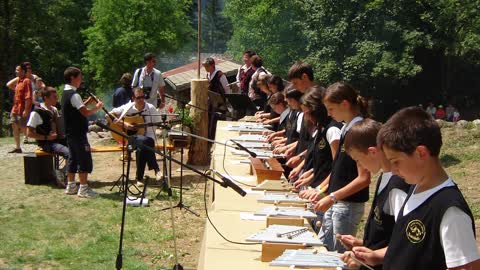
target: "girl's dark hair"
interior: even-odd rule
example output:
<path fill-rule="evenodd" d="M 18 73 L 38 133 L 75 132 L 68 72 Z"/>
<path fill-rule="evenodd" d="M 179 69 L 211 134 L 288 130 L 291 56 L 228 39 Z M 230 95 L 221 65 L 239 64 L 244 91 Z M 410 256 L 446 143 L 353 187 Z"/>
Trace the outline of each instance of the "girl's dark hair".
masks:
<path fill-rule="evenodd" d="M 251 61 L 252 65 L 257 68 L 259 68 L 263 66 L 263 59 L 258 55 L 254 55 L 253 57 L 252 55 Z"/>
<path fill-rule="evenodd" d="M 324 100 L 333 103 L 340 104 L 344 100 L 350 103 L 353 107 L 358 109 L 363 117 L 369 117 L 371 116 L 369 111 L 367 99 L 361 96 L 357 90 L 351 85 L 345 82 L 336 82 L 328 87 L 325 92 Z"/>
<path fill-rule="evenodd" d="M 303 95 L 303 93 L 293 88 L 291 88 L 287 90 L 285 96 L 289 99 L 294 99 L 300 102 Z"/>
<path fill-rule="evenodd" d="M 302 105 L 306 107 L 310 110 L 310 114 L 317 122 L 317 126 L 325 127 L 330 123 L 331 119 L 328 115 L 327 110 L 323 103 L 324 93 L 325 95 L 325 89 L 320 86 L 312 86 L 303 96 L 301 100 Z"/>
<path fill-rule="evenodd" d="M 269 100 L 269 105 L 277 105 L 282 104 L 286 106 L 287 104 L 287 103 L 283 94 L 284 93 L 278 92 L 274 94 L 273 94 Z"/>
<path fill-rule="evenodd" d="M 272 84 L 277 86 L 278 92 L 282 92 L 284 89 L 285 88 L 283 83 L 283 79 L 279 76 L 275 75 L 273 75 L 269 78 L 268 83 L 268 84 Z"/>

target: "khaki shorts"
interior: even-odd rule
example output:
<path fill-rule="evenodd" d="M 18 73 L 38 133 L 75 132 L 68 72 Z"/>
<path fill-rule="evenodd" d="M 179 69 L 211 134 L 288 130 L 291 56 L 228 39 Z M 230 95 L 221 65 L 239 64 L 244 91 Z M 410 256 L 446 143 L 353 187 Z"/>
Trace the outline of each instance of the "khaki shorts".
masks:
<path fill-rule="evenodd" d="M 26 125 L 27 122 L 26 119 L 22 117 L 23 116 L 17 114 L 11 113 L 10 116 L 10 124 L 15 124 L 21 127 L 27 126 Z"/>

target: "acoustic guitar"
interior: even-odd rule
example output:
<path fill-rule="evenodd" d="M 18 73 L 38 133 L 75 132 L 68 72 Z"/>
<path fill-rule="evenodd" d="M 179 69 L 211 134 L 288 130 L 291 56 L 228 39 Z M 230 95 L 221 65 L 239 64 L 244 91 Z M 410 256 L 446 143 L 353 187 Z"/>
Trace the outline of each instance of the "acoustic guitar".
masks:
<path fill-rule="evenodd" d="M 115 122 L 116 118 L 112 119 L 113 118 L 108 114 L 106 118 L 108 123 L 109 128 L 120 133 L 124 133 L 129 136 L 140 135 L 145 135 L 145 128 L 144 121 L 143 117 L 139 115 L 131 116 L 124 116 L 121 121 Z M 114 132 L 111 132 L 112 138 L 118 143 L 123 145 L 124 142 L 127 143 L 123 137 Z M 133 125 L 136 128 L 132 130 L 130 129 L 123 129 L 123 122 Z"/>
<path fill-rule="evenodd" d="M 145 123 L 144 118 L 140 115 L 130 116 L 126 116 L 120 121 L 115 121 L 118 119 L 104 108 L 106 107 L 102 107 L 103 111 L 106 113 L 106 117 L 108 125 L 108 127 L 117 132 L 125 134 L 129 136 L 138 135 L 145 135 Z M 125 141 L 123 137 L 114 132 L 111 132 L 112 138 L 118 143 L 123 145 Z M 123 128 L 123 122 L 133 125 L 136 129 L 128 130 Z M 87 94 L 93 98 L 97 103 L 101 101 L 97 98 L 94 94 L 87 90 Z"/>

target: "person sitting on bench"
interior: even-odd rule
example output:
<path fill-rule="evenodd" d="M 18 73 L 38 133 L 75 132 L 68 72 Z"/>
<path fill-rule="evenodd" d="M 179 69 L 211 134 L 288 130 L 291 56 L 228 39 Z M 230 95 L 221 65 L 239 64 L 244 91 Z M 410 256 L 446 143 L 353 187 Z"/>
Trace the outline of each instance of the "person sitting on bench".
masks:
<path fill-rule="evenodd" d="M 57 93 L 55 88 L 51 87 L 47 87 L 39 92 L 42 97 L 44 102 L 40 104 L 40 106 L 35 108 L 30 115 L 27 124 L 27 136 L 36 140 L 39 147 L 45 152 L 61 155 L 67 161 L 70 155 L 68 147 L 65 146 L 65 138 L 63 134 L 61 134 L 60 130 L 61 121 L 59 113 L 55 106 L 57 102 Z M 58 184 L 62 184 L 61 180 Z"/>

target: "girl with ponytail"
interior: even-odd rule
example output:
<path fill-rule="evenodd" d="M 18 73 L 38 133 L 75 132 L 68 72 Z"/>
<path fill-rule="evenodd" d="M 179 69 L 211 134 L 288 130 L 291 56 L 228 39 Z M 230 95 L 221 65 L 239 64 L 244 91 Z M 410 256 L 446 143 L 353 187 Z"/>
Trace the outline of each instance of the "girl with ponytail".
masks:
<path fill-rule="evenodd" d="M 326 89 L 323 101 L 329 115 L 337 122 L 344 122 L 341 132 L 339 147 L 332 163 L 332 167 L 331 172 L 328 178 L 328 186 L 326 193 L 320 192 L 309 198 L 316 202 L 315 207 L 316 211 L 325 213 L 323 225 L 319 234 L 323 239 L 329 250 L 336 250 L 340 252 L 345 252 L 345 247 L 334 236 L 338 234 L 348 234 L 355 235 L 357 227 L 361 220 L 364 210 L 365 203 L 369 198 L 369 185 L 371 180 L 369 172 L 360 166 L 345 152 L 344 143 L 344 139 L 350 128 L 353 124 L 369 116 L 367 102 L 350 84 L 342 82 L 338 82 L 331 85 Z"/>

